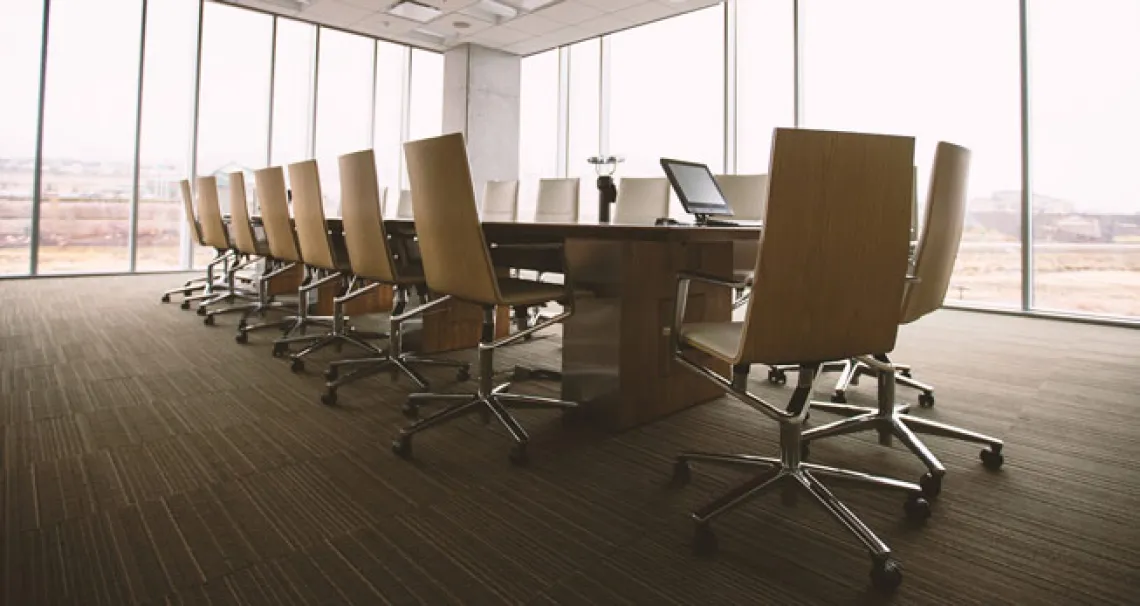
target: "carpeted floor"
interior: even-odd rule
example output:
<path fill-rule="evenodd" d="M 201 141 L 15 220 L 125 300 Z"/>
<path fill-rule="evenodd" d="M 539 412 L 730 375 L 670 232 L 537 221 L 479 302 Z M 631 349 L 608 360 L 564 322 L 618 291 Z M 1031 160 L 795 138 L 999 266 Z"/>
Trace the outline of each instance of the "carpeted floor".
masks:
<path fill-rule="evenodd" d="M 1006 438 L 1006 468 L 994 474 L 980 466 L 977 447 L 930 438 L 949 469 L 943 494 L 925 527 L 909 526 L 895 495 L 836 487 L 835 492 L 894 548 L 907 576 L 897 595 L 886 597 L 869 588 L 867 557 L 850 536 L 806 498 L 788 506 L 776 495 L 753 502 L 717 521 L 720 554 L 703 560 L 690 554 L 688 512 L 744 478 L 740 473 L 694 466 L 693 482 L 684 488 L 668 487 L 672 455 L 693 448 L 774 454 L 777 434 L 771 421 L 727 399 L 615 436 L 564 426 L 548 412 L 520 415 L 533 434 L 530 468 L 509 465 L 505 434 L 466 418 L 417 438 L 415 462 L 403 462 L 389 451 L 408 384 L 380 377 L 342 390 L 337 408 L 320 405 L 322 356 L 301 376 L 270 355 L 269 332 L 256 335 L 246 347 L 233 343 L 233 316 L 208 329 L 195 314 L 158 302 L 158 293 L 181 278 L 168 276 L 0 281 L 0 474 L 3 604 L 441 604 L 755 604 L 778 603 L 1022 604 L 1133 603 L 1140 578 L 1140 331 L 945 311 L 903 330 L 897 356 L 938 387 L 938 405 L 918 413 Z M 923 468 L 900 447 L 882 448 L 867 435 L 818 443 L 812 458 L 914 480 Z M 550 337 L 512 348 L 500 362 L 558 360 L 557 340 Z M 755 390 L 779 399 L 791 391 L 756 382 Z M 873 386 L 864 384 L 851 401 L 871 403 Z"/>

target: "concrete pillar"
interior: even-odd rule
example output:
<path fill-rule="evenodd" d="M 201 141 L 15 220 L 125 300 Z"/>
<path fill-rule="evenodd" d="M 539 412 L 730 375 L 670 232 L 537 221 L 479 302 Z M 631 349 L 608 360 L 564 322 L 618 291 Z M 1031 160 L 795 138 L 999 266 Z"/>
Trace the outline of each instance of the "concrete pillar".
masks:
<path fill-rule="evenodd" d="M 472 44 L 465 44 L 445 52 L 444 76 L 443 133 L 461 132 L 465 135 L 477 200 L 481 203 L 484 184 L 489 180 L 519 179 L 520 89 L 521 58 L 516 55 Z"/>

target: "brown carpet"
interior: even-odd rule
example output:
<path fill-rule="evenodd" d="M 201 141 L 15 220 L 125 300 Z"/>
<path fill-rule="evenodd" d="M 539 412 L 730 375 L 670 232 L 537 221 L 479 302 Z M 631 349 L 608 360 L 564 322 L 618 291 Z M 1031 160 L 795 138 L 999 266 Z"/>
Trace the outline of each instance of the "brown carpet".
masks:
<path fill-rule="evenodd" d="M 320 405 L 322 355 L 300 376 L 269 355 L 270 332 L 255 335 L 246 347 L 233 343 L 234 316 L 209 329 L 192 313 L 158 303 L 158 293 L 181 278 L 168 276 L 0 281 L 0 431 L 4 605 L 169 603 L 174 604 L 583 604 L 946 603 L 1022 604 L 1133 603 L 1140 578 L 1140 331 L 945 311 L 903 330 L 896 358 L 914 364 L 918 376 L 938 386 L 938 406 L 918 413 L 1006 438 L 1007 463 L 998 474 L 981 468 L 975 446 L 929 439 L 950 470 L 932 519 L 921 529 L 907 525 L 895 495 L 837 487 L 835 492 L 894 548 L 907 577 L 893 599 L 869 589 L 867 558 L 853 540 L 806 498 L 785 506 L 777 494 L 751 503 L 717 521 L 720 554 L 705 560 L 690 555 L 688 512 L 744 478 L 739 473 L 694 466 L 694 482 L 682 489 L 667 487 L 673 454 L 691 448 L 775 453 L 774 424 L 738 403 L 721 400 L 617 436 L 564 427 L 550 412 L 521 415 L 533 437 L 531 468 L 511 467 L 504 433 L 466 418 L 417 438 L 415 462 L 401 461 L 388 450 L 407 385 L 382 376 L 342 390 L 340 407 Z M 819 443 L 812 458 L 915 480 L 923 468 L 900 447 L 882 448 L 865 436 Z M 557 340 L 550 337 L 512 348 L 504 358 L 557 362 Z M 755 389 L 778 399 L 791 391 L 756 382 Z M 857 387 L 851 401 L 872 402 L 872 385 Z"/>

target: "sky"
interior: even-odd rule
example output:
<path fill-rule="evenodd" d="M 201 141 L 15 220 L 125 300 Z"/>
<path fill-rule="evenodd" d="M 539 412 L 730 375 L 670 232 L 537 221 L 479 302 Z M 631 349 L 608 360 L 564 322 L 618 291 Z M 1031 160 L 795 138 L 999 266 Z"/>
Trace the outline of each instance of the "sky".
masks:
<path fill-rule="evenodd" d="M 973 149 L 971 196 L 1019 188 L 1020 172 L 1017 0 L 801 0 L 804 50 L 803 69 L 804 126 L 910 134 L 918 136 L 920 178 L 925 179 L 935 142 L 945 139 Z M 1032 164 L 1035 193 L 1072 200 L 1084 211 L 1140 212 L 1140 180 L 1131 177 L 1140 155 L 1130 143 L 1140 137 L 1140 71 L 1134 66 L 1140 50 L 1140 0 L 1031 0 L 1029 25 Z M 717 7 L 612 35 L 610 151 L 629 157 L 622 174 L 653 172 L 661 155 L 680 155 L 723 167 L 723 12 Z M 141 0 L 53 0 L 44 138 L 44 156 L 129 162 L 133 155 Z M 233 160 L 256 167 L 265 164 L 271 28 L 269 17 L 211 3 L 205 21 L 199 158 L 204 165 Z M 737 171 L 765 173 L 772 127 L 792 125 L 791 0 L 739 0 Z M 150 1 L 142 136 L 144 161 L 184 163 L 190 143 L 196 0 Z M 0 18 L 0 157 L 30 157 L 34 151 L 42 0 L 2 0 Z M 352 151 L 367 143 L 372 46 L 344 34 L 327 37 L 322 59 L 316 140 L 319 158 Z M 278 102 L 274 133 L 274 159 L 293 159 L 312 134 L 297 120 L 308 111 L 310 27 L 296 26 L 278 33 L 293 42 L 278 48 Z M 551 176 L 557 112 L 557 61 L 552 55 L 524 60 L 522 174 Z M 593 191 L 592 171 L 583 160 L 597 148 L 598 42 L 576 45 L 571 61 L 570 172 L 590 177 L 582 189 L 585 197 Z M 437 55 L 417 51 L 413 56 L 412 137 L 437 131 L 442 104 L 442 59 Z M 383 46 L 378 103 L 377 135 L 398 142 L 398 129 L 389 118 L 397 106 L 401 51 Z M 398 160 L 385 152 L 388 175 Z"/>

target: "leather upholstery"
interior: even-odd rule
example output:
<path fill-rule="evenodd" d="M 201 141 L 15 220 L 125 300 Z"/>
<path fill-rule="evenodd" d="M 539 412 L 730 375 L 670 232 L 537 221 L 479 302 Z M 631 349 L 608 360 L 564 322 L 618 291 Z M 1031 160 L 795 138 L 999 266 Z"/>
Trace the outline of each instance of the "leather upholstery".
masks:
<path fill-rule="evenodd" d="M 197 178 L 199 221 L 202 229 L 204 244 L 217 249 L 229 249 L 230 245 L 227 231 L 221 215 L 216 178 L 211 176 Z"/>
<path fill-rule="evenodd" d="M 652 225 L 657 219 L 669 216 L 669 204 L 670 186 L 667 178 L 633 178 L 627 177 L 620 180 L 612 221 L 615 224 L 645 224 Z"/>
<path fill-rule="evenodd" d="M 370 149 L 340 156 L 338 160 L 342 197 L 342 215 L 345 240 L 353 275 L 389 283 L 400 282 L 400 277 L 395 267 L 383 221 L 374 153 Z"/>
<path fill-rule="evenodd" d="M 230 213 L 231 217 L 230 232 L 234 246 L 238 251 L 250 255 L 260 255 L 265 253 L 259 248 L 249 216 L 244 178 L 244 174 L 240 172 L 229 173 L 230 193 Z"/>
<path fill-rule="evenodd" d="M 535 222 L 542 223 L 577 223 L 579 214 L 580 178 L 540 179 L 536 204 Z"/>
<path fill-rule="evenodd" d="M 398 200 L 396 218 L 401 219 L 412 219 L 414 216 L 414 207 L 412 201 L 410 190 L 401 190 L 400 195 Z"/>
<path fill-rule="evenodd" d="M 925 220 L 915 257 L 915 274 L 920 281 L 908 284 L 903 305 L 903 323 L 910 323 L 941 307 L 948 289 L 963 230 L 971 153 L 968 149 L 945 142 L 939 142 L 936 149 L 924 216 Z"/>
<path fill-rule="evenodd" d="M 504 181 L 496 181 L 492 180 L 485 183 L 481 217 L 482 221 L 495 222 L 513 222 L 517 220 L 517 213 L 519 189 L 519 184 L 518 180 Z"/>
<path fill-rule="evenodd" d="M 279 167 L 270 167 L 254 171 L 256 187 L 258 194 L 260 213 L 271 256 L 284 262 L 302 262 L 290 216 L 286 192 L 283 169 Z"/>
<path fill-rule="evenodd" d="M 185 216 L 190 228 L 190 233 L 194 236 L 195 242 L 202 246 L 207 246 L 204 241 L 199 222 L 196 217 L 190 180 L 184 179 L 179 182 L 181 196 L 183 203 Z"/>
<path fill-rule="evenodd" d="M 293 208 L 295 227 L 302 257 L 308 266 L 331 270 L 339 269 L 334 259 L 326 222 L 320 185 L 318 168 L 315 160 L 306 160 L 288 165 L 289 178 L 293 197 Z"/>

